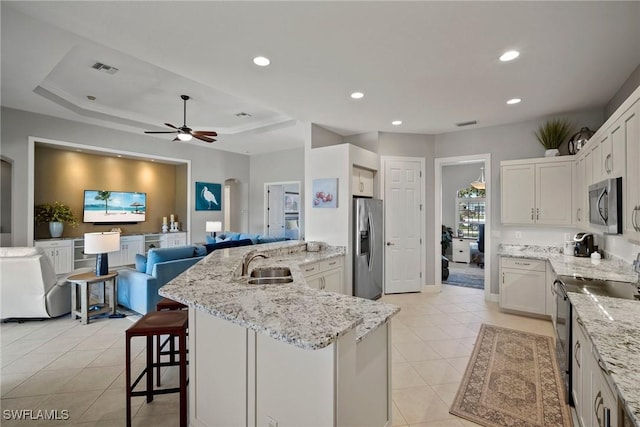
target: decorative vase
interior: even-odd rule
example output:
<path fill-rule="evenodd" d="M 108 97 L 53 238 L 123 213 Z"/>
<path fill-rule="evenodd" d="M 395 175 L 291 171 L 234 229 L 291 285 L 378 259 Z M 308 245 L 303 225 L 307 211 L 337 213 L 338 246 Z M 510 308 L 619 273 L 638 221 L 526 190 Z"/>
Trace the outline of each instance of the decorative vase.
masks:
<path fill-rule="evenodd" d="M 554 157 L 559 155 L 559 150 L 557 149 L 547 149 L 545 152 L 545 157 Z"/>
<path fill-rule="evenodd" d="M 52 238 L 57 238 L 62 236 L 64 225 L 62 222 L 49 222 L 49 228 L 50 234 Z"/>

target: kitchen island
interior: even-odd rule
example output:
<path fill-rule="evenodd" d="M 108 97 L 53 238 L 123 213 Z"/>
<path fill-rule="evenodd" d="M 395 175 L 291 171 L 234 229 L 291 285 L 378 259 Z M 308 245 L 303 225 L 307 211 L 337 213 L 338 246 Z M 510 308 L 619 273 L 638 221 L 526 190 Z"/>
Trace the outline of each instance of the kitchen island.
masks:
<path fill-rule="evenodd" d="M 190 424 L 196 426 L 331 426 L 352 425 L 383 426 L 391 424 L 391 337 L 390 318 L 400 310 L 395 306 L 335 293 L 316 290 L 306 286 L 301 268 L 309 264 L 337 257 L 344 257 L 344 248 L 323 245 L 319 252 L 307 252 L 305 242 L 284 242 L 216 251 L 160 289 L 160 294 L 189 306 L 190 358 L 189 362 Z M 254 260 L 249 269 L 278 266 L 290 268 L 293 282 L 284 284 L 250 285 L 241 273 L 241 263 L 257 252 L 269 257 Z"/>

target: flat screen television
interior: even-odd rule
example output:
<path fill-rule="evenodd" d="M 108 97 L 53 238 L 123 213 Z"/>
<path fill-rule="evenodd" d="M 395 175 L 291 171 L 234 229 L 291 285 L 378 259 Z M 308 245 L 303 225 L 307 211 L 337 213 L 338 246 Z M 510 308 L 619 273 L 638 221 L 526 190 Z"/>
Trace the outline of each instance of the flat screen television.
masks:
<path fill-rule="evenodd" d="M 146 193 L 96 190 L 84 190 L 83 215 L 83 222 L 90 223 L 135 223 L 145 221 L 146 213 Z"/>

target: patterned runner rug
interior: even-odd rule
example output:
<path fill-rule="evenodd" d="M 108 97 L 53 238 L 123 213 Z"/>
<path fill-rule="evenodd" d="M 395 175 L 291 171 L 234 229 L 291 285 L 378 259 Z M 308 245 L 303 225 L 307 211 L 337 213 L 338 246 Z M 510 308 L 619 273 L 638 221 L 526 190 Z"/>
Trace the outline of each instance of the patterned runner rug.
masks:
<path fill-rule="evenodd" d="M 511 426 L 516 427 L 552 426 L 565 427 L 573 426 L 568 406 L 564 402 L 563 382 L 555 358 L 555 345 L 552 338 L 545 336 L 483 324 L 480 331 L 462 382 L 450 411 L 453 414 L 487 427 Z"/>

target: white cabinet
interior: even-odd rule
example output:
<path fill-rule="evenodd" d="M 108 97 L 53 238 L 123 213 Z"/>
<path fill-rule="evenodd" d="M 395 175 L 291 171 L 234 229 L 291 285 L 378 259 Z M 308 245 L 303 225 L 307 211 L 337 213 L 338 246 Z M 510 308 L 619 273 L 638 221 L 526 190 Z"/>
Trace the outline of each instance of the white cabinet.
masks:
<path fill-rule="evenodd" d="M 40 241 L 35 241 L 35 246 L 42 247 L 47 256 L 49 257 L 53 265 L 56 274 L 65 274 L 71 272 L 73 269 L 73 240 L 69 239 L 62 240 Z"/>
<path fill-rule="evenodd" d="M 452 242 L 452 249 L 453 261 L 455 262 L 470 263 L 470 240 L 466 239 L 454 238 Z"/>
<path fill-rule="evenodd" d="M 374 197 L 374 172 L 370 170 L 355 166 L 353 166 L 352 173 L 352 193 L 354 196 L 367 197 Z"/>
<path fill-rule="evenodd" d="M 145 236 L 139 235 L 137 236 L 121 236 L 120 243 L 120 250 L 121 251 L 109 254 L 109 266 L 128 265 L 135 264 L 135 258 L 136 254 L 144 254 L 145 242 Z"/>
<path fill-rule="evenodd" d="M 507 309 L 536 314 L 546 314 L 546 295 L 547 291 L 546 278 L 546 261 L 520 258 L 501 257 L 500 262 L 500 307 Z"/>
<path fill-rule="evenodd" d="M 308 286 L 319 290 L 323 290 L 340 293 L 344 293 L 344 257 L 337 257 L 326 260 L 304 265 L 301 270 Z"/>
<path fill-rule="evenodd" d="M 601 175 L 602 179 L 619 177 L 625 175 L 626 163 L 626 132 L 624 124 L 624 120 L 617 120 L 611 127 L 607 129 L 606 134 L 601 141 L 602 153 Z"/>
<path fill-rule="evenodd" d="M 625 132 L 626 142 L 626 183 L 623 182 L 626 187 L 626 196 L 623 200 L 624 218 L 624 226 L 623 233 L 629 240 L 640 245 L 640 101 L 636 101 L 622 116 L 621 121 Z"/>
<path fill-rule="evenodd" d="M 586 174 L 586 162 L 584 156 L 576 160 L 574 187 L 574 219 L 575 225 L 582 227 L 588 225 L 588 209 L 586 206 L 587 195 Z"/>
<path fill-rule="evenodd" d="M 183 246 L 187 244 L 186 232 L 176 232 L 174 233 L 170 233 L 162 234 L 160 238 L 160 247 L 164 248 L 166 247 L 170 247 Z"/>
<path fill-rule="evenodd" d="M 610 376 L 591 341 L 579 317 L 575 311 L 572 315 L 572 394 L 577 417 L 582 427 L 598 426 L 603 427 L 612 427 L 618 425 L 617 398 L 610 385 Z"/>
<path fill-rule="evenodd" d="M 556 158 L 544 158 L 519 161 L 501 161 L 501 179 L 502 223 L 510 224 L 571 225 L 573 220 L 572 209 L 572 195 L 573 161 Z"/>

